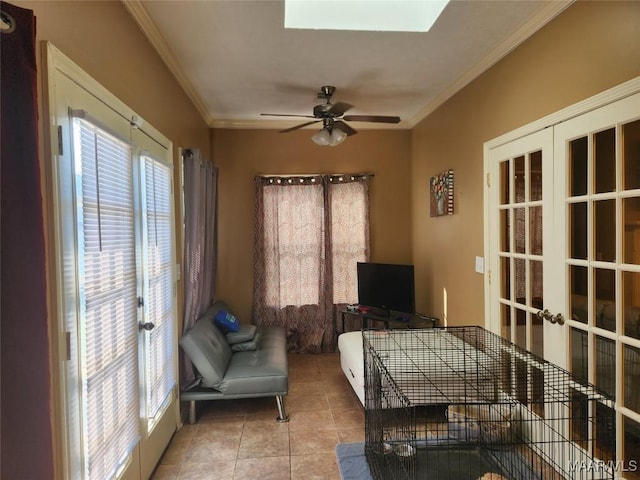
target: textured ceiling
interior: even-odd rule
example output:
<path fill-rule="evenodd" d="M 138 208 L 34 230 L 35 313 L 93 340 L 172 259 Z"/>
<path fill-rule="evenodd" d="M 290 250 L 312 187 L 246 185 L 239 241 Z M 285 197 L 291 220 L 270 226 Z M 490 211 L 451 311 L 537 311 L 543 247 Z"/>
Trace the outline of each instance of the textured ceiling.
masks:
<path fill-rule="evenodd" d="M 334 85 L 337 89 L 333 99 L 355 105 L 348 114 L 399 115 L 403 120 L 396 128 L 410 128 L 457 91 L 487 69 L 569 5 L 570 1 L 508 0 L 452 0 L 428 33 L 298 30 L 284 30 L 284 3 L 280 0 L 193 1 L 189 0 L 132 0 L 124 3 L 194 102 L 211 127 L 277 128 L 293 126 L 305 119 L 263 117 L 259 113 L 287 113 L 311 116 L 313 106 L 320 103 L 315 94 L 322 85 Z M 356 124 L 357 128 L 379 127 L 390 128 L 387 124 Z M 340 15 L 338 2 L 327 0 L 327 6 Z"/>

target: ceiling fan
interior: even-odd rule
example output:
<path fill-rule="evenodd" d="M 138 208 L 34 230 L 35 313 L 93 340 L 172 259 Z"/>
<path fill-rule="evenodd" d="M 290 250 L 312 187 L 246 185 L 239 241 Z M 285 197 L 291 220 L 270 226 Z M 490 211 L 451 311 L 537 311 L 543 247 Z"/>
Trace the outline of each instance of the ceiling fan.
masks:
<path fill-rule="evenodd" d="M 324 99 L 325 103 L 314 106 L 312 115 L 262 113 L 263 116 L 279 116 L 309 118 L 315 119 L 280 131 L 278 133 L 284 133 L 299 129 L 317 123 L 322 122 L 323 128 L 318 132 L 312 136 L 312 140 L 319 145 L 328 145 L 333 146 L 342 142 L 348 136 L 356 134 L 358 132 L 344 121 L 388 123 L 396 124 L 400 122 L 400 117 L 396 116 L 366 115 L 345 115 L 346 112 L 354 106 L 343 102 L 331 103 L 331 99 L 336 89 L 334 86 L 323 86 L 317 94 L 317 99 Z"/>

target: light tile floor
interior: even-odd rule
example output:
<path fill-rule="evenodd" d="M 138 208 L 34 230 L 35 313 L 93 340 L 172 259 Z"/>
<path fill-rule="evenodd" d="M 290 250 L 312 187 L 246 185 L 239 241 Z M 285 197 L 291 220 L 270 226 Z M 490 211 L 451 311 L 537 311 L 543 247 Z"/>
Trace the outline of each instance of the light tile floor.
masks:
<path fill-rule="evenodd" d="M 284 401 L 291 420 L 287 423 L 276 423 L 277 412 L 275 398 L 199 402 L 197 422 L 193 425 L 186 424 L 176 433 L 154 473 L 152 480 L 246 480 L 339 480 L 340 476 L 336 462 L 335 451 L 336 444 L 364 441 L 364 411 L 341 369 L 338 353 L 325 354 L 289 354 L 289 394 Z"/>

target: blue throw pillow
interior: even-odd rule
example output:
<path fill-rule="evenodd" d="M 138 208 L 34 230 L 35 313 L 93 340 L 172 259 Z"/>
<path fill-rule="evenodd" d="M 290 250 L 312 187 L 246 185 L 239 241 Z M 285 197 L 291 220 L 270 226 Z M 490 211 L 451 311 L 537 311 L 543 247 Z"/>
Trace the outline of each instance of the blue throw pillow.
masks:
<path fill-rule="evenodd" d="M 228 312 L 224 310 L 219 310 L 215 317 L 215 322 L 223 331 L 228 332 L 239 332 L 239 323 L 235 316 Z"/>

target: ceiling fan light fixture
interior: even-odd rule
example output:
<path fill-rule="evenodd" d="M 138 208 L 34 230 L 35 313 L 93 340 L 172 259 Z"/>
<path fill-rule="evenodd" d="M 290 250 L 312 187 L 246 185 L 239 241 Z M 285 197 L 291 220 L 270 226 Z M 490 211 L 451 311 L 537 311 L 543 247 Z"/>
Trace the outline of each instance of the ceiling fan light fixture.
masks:
<path fill-rule="evenodd" d="M 313 142 L 320 146 L 335 146 L 340 144 L 346 139 L 348 135 L 340 129 L 336 128 L 331 128 L 323 127 L 323 128 L 311 136 Z"/>
<path fill-rule="evenodd" d="M 347 138 L 347 134 L 341 130 L 337 128 L 333 128 L 331 132 L 331 139 L 330 146 L 335 146 L 341 143 Z"/>
<path fill-rule="evenodd" d="M 327 129 L 323 128 L 317 132 L 311 137 L 312 141 L 318 145 L 323 146 L 330 145 L 332 141 L 332 137 L 330 132 Z"/>

